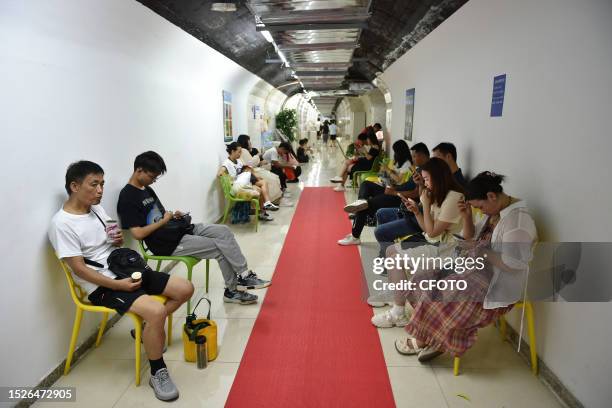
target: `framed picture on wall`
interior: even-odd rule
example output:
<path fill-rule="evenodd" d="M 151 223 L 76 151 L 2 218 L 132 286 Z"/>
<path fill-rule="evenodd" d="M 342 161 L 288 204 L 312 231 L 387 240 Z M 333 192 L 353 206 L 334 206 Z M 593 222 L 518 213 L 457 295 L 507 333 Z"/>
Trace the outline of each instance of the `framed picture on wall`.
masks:
<path fill-rule="evenodd" d="M 415 88 L 406 90 L 406 97 L 405 102 L 406 106 L 405 125 L 405 130 L 404 139 L 411 142 L 413 139 L 413 127 L 414 115 L 415 93 Z"/>
<path fill-rule="evenodd" d="M 224 140 L 225 144 L 233 141 L 233 134 L 232 111 L 232 96 L 230 92 L 226 91 L 222 91 L 223 95 L 223 108 Z"/>

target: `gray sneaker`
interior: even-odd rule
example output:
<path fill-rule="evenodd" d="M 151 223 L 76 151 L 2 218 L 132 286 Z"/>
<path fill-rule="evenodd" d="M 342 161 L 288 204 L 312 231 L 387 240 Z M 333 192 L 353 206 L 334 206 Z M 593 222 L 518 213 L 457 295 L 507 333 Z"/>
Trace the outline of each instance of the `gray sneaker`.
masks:
<path fill-rule="evenodd" d="M 179 396 L 178 390 L 169 375 L 167 368 L 162 368 L 157 371 L 153 377 L 152 375 L 149 381 L 149 385 L 154 389 L 155 396 L 159 399 L 163 401 L 169 401 L 177 399 Z"/>
<path fill-rule="evenodd" d="M 235 303 L 239 304 L 244 305 L 252 304 L 257 302 L 258 298 L 257 296 L 246 292 L 236 290 L 230 291 L 227 287 L 224 292 L 223 301 L 226 303 Z"/>
<path fill-rule="evenodd" d="M 260 279 L 254 272 L 250 271 L 249 275 L 245 278 L 242 278 L 239 274 L 238 278 L 237 289 L 239 291 L 245 291 L 251 289 L 261 289 L 270 286 L 271 282 L 267 280 Z"/>

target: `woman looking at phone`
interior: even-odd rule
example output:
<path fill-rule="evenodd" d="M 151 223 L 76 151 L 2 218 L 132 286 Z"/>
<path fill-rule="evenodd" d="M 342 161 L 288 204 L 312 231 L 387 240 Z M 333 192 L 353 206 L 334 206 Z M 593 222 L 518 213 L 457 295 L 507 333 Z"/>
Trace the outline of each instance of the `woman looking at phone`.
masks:
<path fill-rule="evenodd" d="M 427 244 L 403 250 L 397 245 L 393 245 L 387 248 L 387 257 L 394 258 L 399 254 L 402 258 L 405 255 L 411 259 L 424 258 L 431 258 L 439 256 L 446 256 L 451 255 L 457 242 L 452 234 L 460 232 L 462 227 L 462 217 L 458 203 L 464 200 L 463 189 L 455 180 L 447 163 L 441 159 L 433 158 L 421 167 L 421 174 L 425 186 L 420 198 L 422 206 L 422 210 L 413 199 L 402 199 L 407 208 L 413 213 L 427 240 Z M 402 327 L 408 325 L 408 318 L 405 312 L 406 297 L 403 291 L 394 291 L 394 303 L 391 309 L 384 313 L 373 316 L 372 322 L 376 327 L 387 328 L 395 326 Z M 389 268 L 389 283 L 399 283 L 408 279 L 404 269 Z M 420 271 L 409 271 L 413 274 Z"/>
<path fill-rule="evenodd" d="M 464 280 L 466 290 L 450 289 L 442 291 L 425 291 L 417 290 L 407 293 L 407 297 L 414 309 L 411 320 L 405 328 L 409 335 L 395 342 L 396 351 L 405 355 L 417 355 L 420 362 L 428 361 L 448 351 L 452 356 L 460 356 L 474 344 L 478 329 L 488 325 L 510 310 L 523 295 L 534 243 L 538 239 L 535 225 L 523 201 L 505 194 L 501 185 L 505 177 L 491 172 L 484 172 L 469 182 L 466 188 L 466 202 L 459 202 L 458 207 L 461 213 L 465 241 L 459 241 L 458 246 L 462 251 L 459 256 L 484 260 L 483 267 L 464 268 L 460 271 L 432 271 L 416 276 L 411 280 L 418 285 L 418 280 Z M 479 209 L 485 216 L 475 226 L 471 207 Z"/>
<path fill-rule="evenodd" d="M 369 149 L 365 157 L 360 157 L 355 161 L 347 161 L 343 167 L 341 172 L 341 176 L 337 176 L 329 180 L 333 183 L 340 183 L 334 190 L 339 192 L 344 191 L 344 185 L 349 176 L 352 176 L 354 172 L 361 171 L 368 171 L 371 169 L 375 159 L 381 152 L 381 147 L 373 130 L 369 129 L 367 136 L 367 144 Z"/>
<path fill-rule="evenodd" d="M 338 241 L 338 245 L 360 245 L 360 236 L 366 224 L 368 216 L 374 218 L 377 210 L 381 208 L 399 207 L 401 202 L 395 193 L 396 190 L 391 186 L 386 186 L 380 177 L 373 177 L 372 180 L 367 180 L 361 184 L 359 191 L 358 200 L 344 207 L 345 212 L 354 213 L 354 218 L 352 232 L 345 237 Z M 412 159 L 410 150 L 408 145 L 404 140 L 400 140 L 393 143 L 394 159 L 393 163 L 387 163 L 380 169 L 388 175 L 391 182 L 394 186 L 403 185 L 407 183 L 412 174 Z"/>

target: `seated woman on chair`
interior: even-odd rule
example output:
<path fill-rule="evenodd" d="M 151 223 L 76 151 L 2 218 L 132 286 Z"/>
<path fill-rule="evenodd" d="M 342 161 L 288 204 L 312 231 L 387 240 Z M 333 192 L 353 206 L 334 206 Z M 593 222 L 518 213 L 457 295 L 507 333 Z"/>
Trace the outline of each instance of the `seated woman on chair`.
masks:
<path fill-rule="evenodd" d="M 263 179 L 267 183 L 269 198 L 271 202 L 276 202 L 281 199 L 282 195 L 281 184 L 279 177 L 275 174 L 263 167 L 269 164 L 266 161 L 261 159 L 261 155 L 258 150 L 252 147 L 250 136 L 242 134 L 238 137 L 237 142 L 242 148 L 240 157 L 239 158 L 243 164 L 252 168 L 256 177 Z"/>
<path fill-rule="evenodd" d="M 401 257 L 408 257 L 413 260 L 417 259 L 443 257 L 451 255 L 454 251 L 456 240 L 453 234 L 461 233 L 462 219 L 457 203 L 464 200 L 463 189 L 454 179 L 447 163 L 441 159 L 433 158 L 421 167 L 421 174 L 425 188 L 422 192 L 420 198 L 422 210 L 413 199 L 402 197 L 402 201 L 408 210 L 414 214 L 416 221 L 423 232 L 426 242 L 421 242 L 416 246 L 403 250 L 395 245 L 387 247 L 386 256 L 395 259 L 397 254 Z M 402 327 L 408 324 L 408 318 L 405 313 L 405 306 L 407 299 L 402 291 L 393 291 L 394 303 L 391 310 L 384 313 L 375 315 L 371 320 L 374 325 L 381 328 L 389 328 L 395 326 Z M 398 283 L 406 280 L 406 275 L 404 269 L 388 268 L 389 283 Z"/>
<path fill-rule="evenodd" d="M 413 172 L 411 152 L 407 143 L 403 140 L 398 140 L 393 144 L 394 158 L 394 162 L 381 165 L 381 172 L 385 173 L 388 177 L 386 180 L 378 176 L 369 178 L 361 184 L 359 191 L 358 200 L 344 207 L 344 211 L 354 214 L 352 233 L 337 242 L 341 245 L 359 245 L 361 232 L 366 224 L 368 216 L 374 218 L 377 210 L 383 208 L 396 208 L 400 206 L 401 200 L 397 195 L 396 187 L 407 185 Z M 418 189 L 416 195 L 418 197 Z"/>
<path fill-rule="evenodd" d="M 381 153 L 381 147 L 374 131 L 370 129 L 367 135 L 367 146 L 369 146 L 369 150 L 365 157 L 360 157 L 356 160 L 350 160 L 346 161 L 341 172 L 341 176 L 337 176 L 329 180 L 333 183 L 340 183 L 333 191 L 344 191 L 344 185 L 348 177 L 353 175 L 354 172 L 361 171 L 369 171 L 374 163 L 375 158 Z"/>
<path fill-rule="evenodd" d="M 252 169 L 244 164 L 239 158 L 241 154 L 242 148 L 237 142 L 232 142 L 227 147 L 228 157 L 222 165 L 221 174 L 227 173 L 233 179 L 232 189 L 232 193 L 238 197 L 241 195 L 247 195 L 250 197 L 258 197 L 262 211 L 259 216 L 261 220 L 270 221 L 274 219 L 267 213 L 267 210 L 276 211 L 280 208 L 273 204 L 270 200 L 267 183 L 261 178 L 259 178 L 252 173 Z"/>
<path fill-rule="evenodd" d="M 524 202 L 504 193 L 501 184 L 505 177 L 491 172 L 484 172 L 469 182 L 466 188 L 466 201 L 458 204 L 463 224 L 464 241 L 460 240 L 458 246 L 461 250 L 458 256 L 468 259 L 482 260 L 480 266 L 459 268 L 455 265 L 455 270 L 434 270 L 419 272 L 411 279 L 418 287 L 420 281 L 435 280 L 455 281 L 462 280 L 466 282 L 465 290 L 452 289 L 431 291 L 416 290 L 403 293 L 414 308 L 410 321 L 405 328 L 409 335 L 395 341 L 395 347 L 398 352 L 405 355 L 417 355 L 420 362 L 428 361 L 446 352 L 459 357 L 475 343 L 478 329 L 487 326 L 512 309 L 513 305 L 523 297 L 533 245 L 537 239 L 536 228 Z M 479 209 L 485 216 L 475 225 L 471 207 Z"/>

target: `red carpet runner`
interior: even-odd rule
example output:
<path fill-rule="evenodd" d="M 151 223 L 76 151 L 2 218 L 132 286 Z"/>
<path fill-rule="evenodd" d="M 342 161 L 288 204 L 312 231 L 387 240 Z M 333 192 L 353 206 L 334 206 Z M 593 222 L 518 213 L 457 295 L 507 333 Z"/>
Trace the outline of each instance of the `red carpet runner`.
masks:
<path fill-rule="evenodd" d="M 302 194 L 274 274 L 273 284 L 268 291 L 251 335 L 226 404 L 227 407 L 310 407 L 395 407 L 394 401 L 378 334 L 370 322 L 372 311 L 362 299 L 362 268 L 357 247 L 341 247 L 335 242 L 350 231 L 350 224 L 343 210 L 345 196 L 328 188 L 306 188 Z"/>

